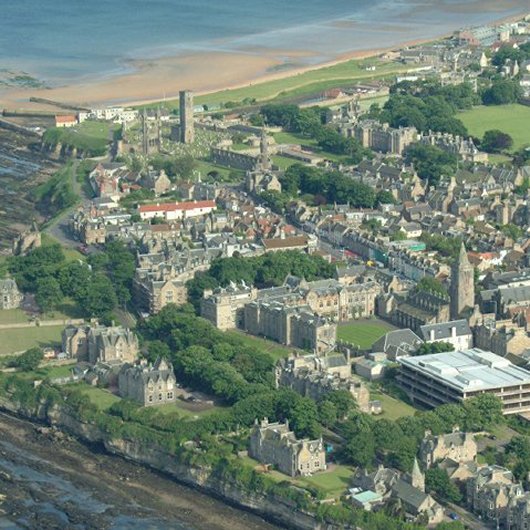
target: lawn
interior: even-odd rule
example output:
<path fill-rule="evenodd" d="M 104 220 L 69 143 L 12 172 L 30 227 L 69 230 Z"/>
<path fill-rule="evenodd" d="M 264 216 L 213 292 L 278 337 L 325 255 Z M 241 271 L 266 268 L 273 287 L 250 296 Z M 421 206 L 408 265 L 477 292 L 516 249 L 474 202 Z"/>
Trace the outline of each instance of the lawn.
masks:
<path fill-rule="evenodd" d="M 239 331 L 229 331 L 228 334 L 239 338 L 244 344 L 269 353 L 275 360 L 289 356 L 290 353 L 296 350 L 296 348 L 290 348 L 269 340 L 245 334 Z"/>
<path fill-rule="evenodd" d="M 242 171 L 217 165 L 207 161 L 201 160 L 196 160 L 196 171 L 200 173 L 202 179 L 204 180 L 208 173 L 215 171 L 220 175 L 220 182 L 229 182 L 234 180 L 233 177 L 237 175 L 238 179 L 244 179 L 244 172 Z"/>
<path fill-rule="evenodd" d="M 295 485 L 302 487 L 310 486 L 319 489 L 328 498 L 334 498 L 338 497 L 346 491 L 349 485 L 353 470 L 350 466 L 332 464 L 328 470 L 317 473 L 310 477 L 291 477 L 276 470 L 268 470 L 265 475 L 271 478 L 278 482 L 288 481 Z M 247 456 L 241 457 L 245 464 L 258 469 L 258 471 L 264 471 L 264 466 L 259 462 Z"/>
<path fill-rule="evenodd" d="M 33 347 L 45 347 L 61 343 L 61 333 L 63 329 L 63 325 L 57 326 L 35 327 L 11 329 L 0 329 L 0 355 L 8 354 L 26 350 Z"/>
<path fill-rule="evenodd" d="M 381 401 L 383 409 L 383 413 L 374 417 L 374 419 L 386 419 L 394 421 L 404 416 L 410 416 L 415 415 L 416 409 L 403 401 L 394 398 L 386 394 L 375 391 L 370 391 L 370 400 L 377 400 Z"/>
<path fill-rule="evenodd" d="M 289 168 L 289 167 L 297 162 L 295 159 L 287 157 L 281 156 L 271 156 L 273 164 L 282 170 L 285 170 Z"/>
<path fill-rule="evenodd" d="M 35 379 L 44 379 L 48 378 L 52 379 L 59 378 L 63 378 L 67 377 L 71 375 L 71 369 L 76 365 L 75 361 L 68 364 L 45 364 L 36 370 L 29 372 L 20 372 L 17 374 L 24 378 Z"/>
<path fill-rule="evenodd" d="M 12 309 L 10 310 L 0 310 L 0 325 L 12 324 L 19 323 L 24 323 L 29 321 L 27 314 L 21 309 Z"/>
<path fill-rule="evenodd" d="M 460 113 L 457 117 L 461 120 L 468 129 L 471 135 L 481 138 L 487 130 L 498 129 L 508 134 L 513 138 L 514 142 L 513 151 L 527 144 L 530 144 L 530 107 L 516 104 L 511 105 L 493 106 L 484 106 L 476 107 L 471 110 Z"/>
<path fill-rule="evenodd" d="M 225 407 L 215 406 L 211 406 L 203 410 L 199 410 L 195 411 L 185 408 L 185 404 L 181 400 L 177 399 L 175 403 L 171 403 L 160 405 L 152 408 L 157 411 L 163 414 L 170 414 L 176 412 L 186 418 L 193 418 L 206 416 L 215 412 L 225 409 Z"/>
<path fill-rule="evenodd" d="M 110 133 L 112 125 L 107 122 L 93 121 L 88 120 L 83 123 L 70 128 L 59 128 L 53 127 L 46 130 L 43 139 L 45 143 L 53 145 L 60 143 L 81 150 L 87 154 L 94 156 L 100 156 L 105 154 L 108 145 L 111 137 Z"/>
<path fill-rule="evenodd" d="M 395 329 L 392 325 L 377 319 L 365 319 L 363 320 L 353 321 L 338 326 L 337 336 L 341 340 L 358 345 L 361 350 L 366 350 L 371 349 L 371 345 L 388 332 Z"/>
<path fill-rule="evenodd" d="M 113 394 L 107 390 L 101 388 L 95 387 L 85 384 L 79 384 L 75 386 L 77 386 L 80 391 L 89 396 L 91 402 L 97 406 L 100 410 L 104 410 L 108 409 L 112 405 L 120 400 L 121 398 Z"/>

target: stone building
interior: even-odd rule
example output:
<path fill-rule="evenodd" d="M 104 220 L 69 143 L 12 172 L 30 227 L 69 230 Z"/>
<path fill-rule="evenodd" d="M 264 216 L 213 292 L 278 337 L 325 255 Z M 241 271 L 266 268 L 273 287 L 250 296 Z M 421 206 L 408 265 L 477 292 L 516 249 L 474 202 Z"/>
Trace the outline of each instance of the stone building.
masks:
<path fill-rule="evenodd" d="M 360 380 L 352 376 L 350 360 L 341 353 L 330 353 L 322 356 L 313 355 L 301 356 L 295 355 L 279 361 L 276 367 L 276 387 L 285 386 L 290 387 L 302 395 L 313 399 L 317 401 L 323 396 L 330 392 L 337 390 L 345 390 L 351 393 L 358 404 L 360 410 L 368 412 L 370 408 L 369 401 L 369 391 Z"/>
<path fill-rule="evenodd" d="M 23 296 L 19 290 L 15 280 L 9 278 L 4 279 L 0 279 L 0 309 L 4 310 L 15 309 L 19 307 L 23 299 Z"/>
<path fill-rule="evenodd" d="M 138 356 L 139 348 L 138 337 L 129 329 L 114 325 L 110 327 L 99 325 L 96 321 L 88 325 L 78 326 L 67 326 L 62 333 L 62 350 L 71 358 L 95 364 L 99 362 L 108 363 L 121 363 L 134 362 Z"/>
<path fill-rule="evenodd" d="M 237 328 L 244 329 L 244 306 L 258 297 L 258 290 L 252 287 L 247 286 L 243 281 L 240 286 L 231 282 L 225 289 L 220 287 L 212 291 L 205 291 L 203 300 L 201 302 L 201 316 L 211 322 L 214 326 L 223 331 Z"/>
<path fill-rule="evenodd" d="M 409 328 L 418 334 L 423 325 L 447 322 L 450 318 L 450 310 L 449 301 L 445 296 L 435 293 L 417 290 L 415 289 L 409 293 L 406 297 L 392 294 L 381 296 L 378 300 L 378 314 L 382 317 L 389 319 L 395 325 L 401 328 Z"/>
<path fill-rule="evenodd" d="M 421 462 L 428 468 L 432 467 L 437 462 L 446 459 L 450 459 L 458 463 L 474 461 L 477 454 L 477 445 L 475 441 L 473 433 L 460 432 L 456 427 L 452 433 L 435 436 L 429 431 L 426 432 L 421 444 L 419 454 Z"/>
<path fill-rule="evenodd" d="M 458 258 L 454 263 L 451 270 L 450 301 L 451 299 L 450 313 L 451 319 L 456 320 L 460 318 L 466 310 L 472 310 L 475 305 L 474 268 L 469 261 L 464 244 L 462 243 Z"/>
<path fill-rule="evenodd" d="M 518 318 L 501 321 L 489 320 L 482 323 L 474 327 L 474 338 L 476 347 L 491 351 L 500 356 L 505 357 L 514 355 L 519 356 L 530 353 L 530 337 L 525 325 L 518 322 Z"/>
<path fill-rule="evenodd" d="M 34 220 L 29 230 L 22 232 L 13 242 L 12 253 L 16 256 L 20 255 L 24 255 L 28 252 L 37 248 L 41 247 L 41 234 L 37 224 L 35 220 Z"/>
<path fill-rule="evenodd" d="M 318 316 L 307 306 L 290 306 L 277 301 L 256 300 L 244 306 L 244 330 L 254 335 L 265 337 L 285 345 L 320 353 L 331 350 L 335 347 L 336 339 L 337 325 L 326 318 Z"/>
<path fill-rule="evenodd" d="M 295 435 L 289 428 L 288 422 L 282 423 L 270 423 L 265 418 L 260 424 L 257 419 L 251 432 L 250 439 L 249 455 L 263 464 L 270 465 L 289 476 L 305 476 L 326 469 L 325 449 L 322 438 L 314 440 L 304 439 L 298 440 Z"/>
<path fill-rule="evenodd" d="M 4 280 L 0 279 L 0 309 L 15 309 L 21 305 L 23 297 L 22 294 L 18 289 L 17 282 L 11 278 L 5 278 Z"/>
<path fill-rule="evenodd" d="M 347 130 L 347 135 L 355 138 L 361 142 L 364 147 L 384 153 L 401 155 L 407 146 L 416 141 L 418 135 L 417 130 L 413 127 L 402 127 L 398 129 L 391 128 L 388 124 L 382 124 L 374 120 L 365 120 L 359 122 L 350 129 Z"/>
<path fill-rule="evenodd" d="M 506 519 L 507 515 L 507 509 L 511 498 L 520 497 L 523 493 L 523 489 L 520 483 L 515 482 L 513 475 L 508 469 L 495 465 L 491 465 L 479 469 L 475 476 L 469 479 L 466 483 L 466 497 L 467 503 L 471 510 L 485 521 L 500 521 Z"/>
<path fill-rule="evenodd" d="M 150 406 L 176 402 L 176 380 L 171 363 L 159 357 L 153 365 L 149 364 L 144 360 L 134 365 L 127 364 L 123 366 L 118 377 L 118 386 L 120 395 L 124 398 L 133 400 L 140 403 L 143 406 Z"/>
<path fill-rule="evenodd" d="M 180 118 L 179 139 L 181 143 L 190 144 L 194 142 L 195 133 L 194 128 L 194 118 L 193 93 L 190 91 L 180 91 L 179 96 L 179 112 Z"/>
<path fill-rule="evenodd" d="M 259 291 L 245 285 L 239 286 L 232 285 L 225 289 L 217 289 L 213 291 L 206 291 L 201 306 L 202 316 L 210 321 L 220 329 L 227 329 L 239 327 L 248 331 L 259 326 L 255 319 L 258 315 L 258 302 L 274 302 L 292 307 L 299 307 L 306 306 L 315 314 L 338 322 L 352 319 L 369 317 L 375 314 L 376 299 L 382 290 L 380 283 L 373 281 L 366 281 L 362 283 L 351 283 L 347 280 L 341 281 L 332 279 L 309 282 L 293 276 L 287 276 L 283 286 Z M 245 306 L 252 302 L 256 302 L 251 310 L 244 310 Z"/>
<path fill-rule="evenodd" d="M 158 196 L 164 194 L 170 190 L 172 185 L 171 181 L 166 174 L 164 170 L 156 171 L 150 170 L 141 180 L 142 186 L 154 192 Z"/>

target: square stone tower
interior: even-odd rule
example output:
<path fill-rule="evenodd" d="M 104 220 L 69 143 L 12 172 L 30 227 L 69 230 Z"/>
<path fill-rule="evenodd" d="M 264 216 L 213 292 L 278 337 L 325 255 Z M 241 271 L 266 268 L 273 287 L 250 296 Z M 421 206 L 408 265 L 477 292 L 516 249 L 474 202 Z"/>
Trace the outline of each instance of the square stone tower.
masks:
<path fill-rule="evenodd" d="M 193 95 L 192 91 L 180 91 L 179 96 L 180 124 L 180 130 L 179 139 L 181 143 L 190 144 L 194 142 L 194 120 L 193 116 L 194 112 Z"/>

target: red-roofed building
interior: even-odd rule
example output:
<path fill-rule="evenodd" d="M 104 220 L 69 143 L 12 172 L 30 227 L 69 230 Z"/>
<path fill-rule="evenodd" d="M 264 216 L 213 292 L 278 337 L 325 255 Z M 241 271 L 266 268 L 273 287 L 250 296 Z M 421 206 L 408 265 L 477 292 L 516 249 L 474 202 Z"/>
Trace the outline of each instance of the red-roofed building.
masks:
<path fill-rule="evenodd" d="M 146 220 L 158 217 L 164 218 L 167 220 L 172 220 L 207 215 L 211 212 L 216 209 L 216 203 L 212 200 L 204 201 L 182 202 L 143 205 L 139 206 L 138 211 L 142 220 Z"/>
<path fill-rule="evenodd" d="M 55 118 L 55 126 L 59 128 L 73 127 L 73 126 L 77 125 L 78 121 L 77 116 L 75 115 L 56 115 Z"/>

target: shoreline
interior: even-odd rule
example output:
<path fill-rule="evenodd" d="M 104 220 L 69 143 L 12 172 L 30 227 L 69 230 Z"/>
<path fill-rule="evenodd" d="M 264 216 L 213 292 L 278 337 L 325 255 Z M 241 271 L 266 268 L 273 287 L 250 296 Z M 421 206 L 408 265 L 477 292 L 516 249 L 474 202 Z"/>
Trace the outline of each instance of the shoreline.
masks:
<path fill-rule="evenodd" d="M 253 47 L 238 51 L 198 52 L 150 59 L 127 59 L 125 66 L 130 72 L 121 74 L 103 73 L 91 81 L 82 81 L 52 88 L 32 88 L 16 87 L 0 89 L 0 107 L 10 110 L 32 110 L 43 107 L 28 100 L 32 96 L 84 106 L 101 106 L 118 105 L 137 106 L 154 104 L 175 100 L 180 89 L 193 90 L 197 97 L 236 90 L 292 78 L 352 61 L 378 57 L 382 54 L 447 38 L 452 32 L 446 32 L 428 37 L 402 41 L 394 45 L 365 49 L 355 49 L 338 55 L 332 59 L 310 64 L 303 64 L 304 60 L 317 59 L 323 55 L 311 50 L 288 50 Z M 490 24 L 501 24 L 519 21 L 527 12 L 491 20 Z"/>

